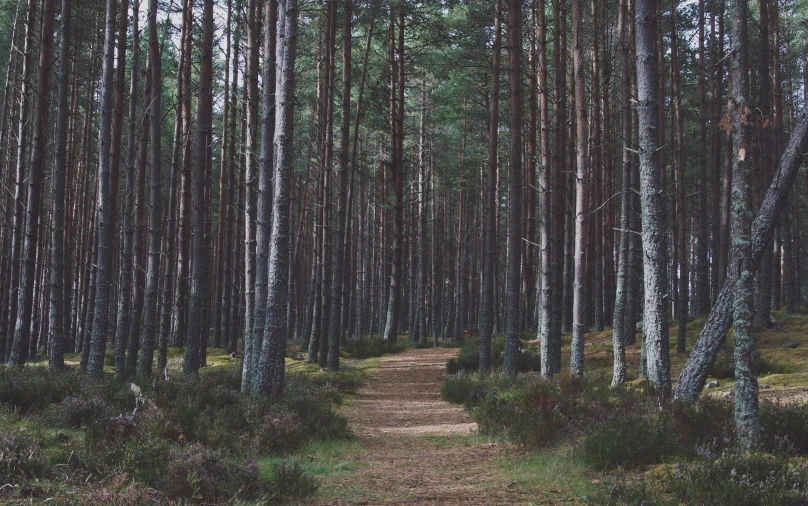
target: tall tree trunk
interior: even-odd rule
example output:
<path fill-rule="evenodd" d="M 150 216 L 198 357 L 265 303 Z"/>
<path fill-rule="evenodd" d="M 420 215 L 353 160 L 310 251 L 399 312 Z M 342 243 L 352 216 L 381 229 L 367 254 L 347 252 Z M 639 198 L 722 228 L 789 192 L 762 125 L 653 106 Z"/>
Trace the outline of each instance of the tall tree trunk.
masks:
<path fill-rule="evenodd" d="M 735 373 L 735 424 L 741 446 L 750 449 L 757 447 L 759 440 L 760 425 L 758 403 L 758 386 L 756 376 L 754 337 L 752 333 L 752 323 L 754 311 L 754 274 L 756 266 L 752 259 L 752 166 L 750 162 L 749 125 L 751 110 L 747 99 L 748 79 L 748 38 L 747 21 L 748 9 L 747 0 L 732 0 L 729 4 L 732 41 L 731 69 L 733 82 L 731 92 L 732 107 L 731 112 L 733 131 L 733 155 L 731 233 L 732 238 L 731 255 L 731 271 L 736 279 L 733 288 L 734 301 L 733 305 Z M 764 254 L 771 248 L 764 245 Z"/>
<path fill-rule="evenodd" d="M 147 18 L 148 34 L 148 50 L 151 76 L 150 107 L 150 173 L 149 177 L 150 191 L 149 199 L 148 256 L 143 317 L 143 330 L 140 359 L 138 365 L 138 373 L 143 376 L 150 376 L 152 371 L 154 345 L 158 322 L 157 294 L 159 285 L 160 247 L 160 233 L 162 208 L 160 195 L 161 179 L 161 105 L 162 86 L 161 58 L 157 28 L 157 0 L 149 0 L 149 9 Z"/>
<path fill-rule="evenodd" d="M 347 205 L 350 128 L 351 61 L 351 31 L 352 11 L 351 0 L 346 0 L 343 4 L 343 62 L 342 85 L 342 102 L 340 134 L 340 151 L 338 165 L 338 176 L 337 203 L 332 262 L 333 276 L 331 291 L 331 310 L 328 335 L 329 343 L 329 355 L 328 368 L 332 371 L 339 370 L 339 349 L 341 334 L 342 297 L 344 274 L 346 209 Z"/>
<path fill-rule="evenodd" d="M 391 89 L 391 106 L 393 133 L 394 141 L 392 169 L 394 197 L 393 238 L 393 252 L 391 280 L 387 305 L 387 314 L 383 336 L 385 340 L 393 342 L 397 339 L 399 320 L 399 308 L 402 289 L 403 249 L 404 230 L 403 215 L 404 165 L 403 155 L 404 123 L 404 4 L 398 6 L 398 12 L 391 15 L 391 22 L 394 28 L 393 18 L 397 17 L 399 27 L 396 59 L 390 63 L 396 71 L 391 78 L 391 82 L 396 80 L 396 86 Z"/>
<path fill-rule="evenodd" d="M 51 245 L 50 271 L 49 346 L 49 368 L 53 371 L 58 372 L 64 370 L 65 332 L 64 306 L 69 303 L 64 297 L 65 262 L 66 192 L 67 148 L 70 107 L 68 97 L 70 84 L 69 77 L 71 35 L 71 0 L 62 0 L 59 54 L 56 138 L 56 154 L 53 173 Z"/>
<path fill-rule="evenodd" d="M 259 365 L 253 396 L 269 395 L 273 400 L 283 396 L 285 370 L 286 318 L 289 245 L 289 201 L 291 190 L 291 179 L 294 160 L 293 140 L 294 128 L 294 113 L 295 65 L 298 30 L 298 11 L 297 0 L 280 0 L 277 7 L 278 15 L 277 27 L 276 58 L 277 71 L 275 85 L 275 122 L 273 143 L 274 163 L 273 178 L 274 182 L 272 208 L 273 217 L 270 242 L 268 297 L 265 329 Z"/>
<path fill-rule="evenodd" d="M 21 366 L 28 358 L 31 325 L 33 313 L 37 247 L 39 232 L 39 221 L 45 169 L 46 147 L 48 135 L 50 104 L 50 84 L 52 72 L 51 66 L 54 35 L 53 31 L 54 11 L 54 0 L 45 0 L 43 4 L 40 52 L 38 72 L 39 79 L 38 88 L 39 92 L 35 94 L 35 106 L 33 120 L 33 136 L 26 206 L 27 214 L 24 230 L 18 292 L 18 308 L 10 363 Z M 28 142 L 27 138 L 23 138 L 18 142 Z M 114 35 L 114 17 L 111 24 Z"/>
<path fill-rule="evenodd" d="M 519 319 L 521 258 L 522 244 L 521 236 L 522 204 L 522 160 L 521 156 L 523 103 L 522 90 L 521 54 L 522 50 L 521 21 L 521 0 L 507 0 L 507 27 L 509 102 L 510 113 L 509 130 L 508 237 L 509 242 L 506 281 L 506 339 L 503 370 L 514 377 L 518 371 L 519 343 Z"/>
<path fill-rule="evenodd" d="M 630 216 L 631 210 L 630 201 L 632 162 L 631 141 L 633 128 L 632 121 L 630 76 L 631 72 L 630 52 L 628 38 L 628 25 L 630 21 L 628 7 L 628 0 L 621 0 L 618 15 L 618 31 L 621 61 L 622 80 L 621 91 L 622 171 L 620 228 L 620 237 L 616 291 L 613 318 L 613 352 L 614 356 L 612 385 L 624 383 L 626 377 L 625 346 L 629 341 L 628 333 L 633 333 L 633 329 L 626 327 L 627 313 L 631 311 L 628 302 L 628 291 L 630 290 L 629 271 Z"/>
<path fill-rule="evenodd" d="M 135 0 L 132 29 L 133 37 L 133 45 L 132 68 L 130 80 L 130 100 L 128 114 L 127 154 L 125 189 L 125 203 L 123 224 L 124 240 L 120 272 L 116 336 L 115 375 L 120 377 L 126 374 L 126 354 L 128 335 L 130 327 L 131 296 L 133 292 L 133 259 L 136 225 L 134 218 L 134 211 L 136 188 L 136 150 L 139 59 L 140 55 L 138 22 L 140 0 Z"/>
<path fill-rule="evenodd" d="M 708 313 L 710 308 L 710 268 L 708 255 L 709 251 L 709 218 L 710 210 L 707 203 L 708 187 L 708 137 L 707 128 L 708 114 L 706 68 L 707 62 L 705 47 L 705 0 L 699 0 L 698 9 L 698 31 L 699 65 L 698 69 L 699 85 L 699 129 L 700 133 L 699 176 L 698 207 L 698 220 L 697 273 L 696 283 L 698 304 L 697 310 L 699 315 Z"/>
<path fill-rule="evenodd" d="M 186 375 L 197 374 L 202 364 L 203 339 L 208 335 L 203 328 L 206 321 L 205 292 L 207 267 L 204 256 L 205 240 L 205 211 L 207 204 L 205 185 L 205 178 L 212 155 L 212 71 L 214 18 L 213 17 L 213 0 L 204 0 L 203 5 L 202 30 L 202 44 L 200 56 L 199 85 L 199 100 L 197 112 L 197 119 L 193 190 L 193 216 L 192 271 L 188 320 L 184 362 L 184 371 Z"/>
<path fill-rule="evenodd" d="M 647 361 L 647 376 L 649 384 L 661 397 L 669 396 L 671 387 L 667 311 L 665 296 L 667 284 L 667 251 L 665 237 L 665 224 L 661 221 L 662 205 L 661 184 L 659 170 L 659 133 L 657 129 L 659 100 L 656 86 L 659 74 L 657 64 L 655 42 L 657 23 L 654 0 L 636 0 L 636 56 L 637 72 L 640 169 L 640 194 L 643 223 L 642 236 L 644 283 L 644 315 L 643 324 Z"/>
<path fill-rule="evenodd" d="M 675 304 L 678 323 L 677 346 L 677 353 L 685 353 L 686 328 L 688 320 L 689 286 L 688 279 L 687 234 L 686 224 L 688 213 L 686 207 L 685 167 L 684 120 L 681 102 L 681 86 L 678 31 L 676 13 L 676 7 L 675 2 L 671 9 L 671 77 L 675 119 L 674 128 L 676 139 L 676 147 L 674 159 L 676 186 L 676 230 L 675 239 L 677 263 L 674 264 L 674 279 L 678 281 L 677 288 L 678 297 Z"/>
<path fill-rule="evenodd" d="M 576 181 L 575 238 L 574 261 L 573 318 L 570 374 L 578 378 L 583 377 L 584 347 L 584 336 L 586 328 L 586 257 L 588 234 L 589 194 L 589 164 L 588 151 L 589 133 L 586 106 L 586 85 L 584 73 L 583 8 L 580 0 L 572 0 L 573 71 L 575 82 L 576 147 Z"/>
<path fill-rule="evenodd" d="M 499 109 L 501 54 L 501 34 L 502 0 L 497 0 L 495 4 L 494 25 L 494 37 L 492 71 L 487 170 L 487 179 L 484 191 L 484 243 L 480 315 L 479 327 L 480 337 L 480 348 L 479 371 L 484 372 L 490 370 L 491 342 L 494 326 L 494 274 L 496 259 L 496 195 L 498 155 Z"/>
<path fill-rule="evenodd" d="M 539 0 L 537 7 L 538 76 L 540 121 L 540 137 L 541 153 L 539 179 L 539 186 L 541 190 L 539 209 L 540 274 L 539 289 L 539 331 L 538 336 L 541 341 L 541 373 L 543 378 L 551 379 L 556 370 L 552 366 L 555 356 L 560 354 L 560 335 L 554 336 L 552 330 L 554 315 L 553 293 L 554 249 L 552 243 L 553 224 L 551 215 L 553 194 L 553 184 L 551 159 L 549 110 L 550 102 L 547 82 L 548 66 L 546 57 L 547 51 L 545 0 Z M 496 166 L 494 166 L 494 186 L 496 183 Z M 496 222 L 492 229 L 496 231 Z"/>

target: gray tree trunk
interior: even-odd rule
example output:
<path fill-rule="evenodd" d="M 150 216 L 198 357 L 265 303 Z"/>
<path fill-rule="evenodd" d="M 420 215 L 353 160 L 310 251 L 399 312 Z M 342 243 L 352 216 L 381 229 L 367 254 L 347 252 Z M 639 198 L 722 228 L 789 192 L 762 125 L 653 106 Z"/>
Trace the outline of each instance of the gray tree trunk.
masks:
<path fill-rule="evenodd" d="M 769 246 L 778 219 L 787 202 L 789 194 L 801 162 L 801 153 L 808 148 L 808 117 L 803 109 L 799 114 L 788 144 L 782 154 L 777 172 L 768 188 L 763 201 L 752 224 L 750 240 L 751 244 L 747 264 L 753 271 L 759 266 L 760 260 Z M 674 398 L 694 402 L 701 392 L 709 370 L 722 346 L 733 317 L 734 297 L 733 290 L 738 278 L 736 274 L 730 270 L 696 344 L 679 376 Z"/>
<path fill-rule="evenodd" d="M 278 4 L 276 53 L 275 120 L 273 147 L 274 165 L 272 213 L 273 217 L 270 240 L 268 298 L 265 328 L 256 380 L 252 392 L 253 396 L 268 395 L 271 399 L 283 396 L 285 370 L 286 318 L 289 246 L 289 205 L 292 171 L 294 160 L 293 138 L 294 130 L 295 77 L 294 72 L 298 30 L 298 9 L 296 0 L 280 0 Z"/>
<path fill-rule="evenodd" d="M 643 223 L 642 237 L 644 281 L 644 310 L 643 329 L 645 334 L 647 361 L 647 376 L 649 385 L 661 397 L 669 396 L 671 387 L 667 304 L 665 297 L 667 290 L 667 247 L 665 237 L 665 225 L 662 219 L 663 198 L 659 170 L 659 132 L 657 128 L 659 101 L 657 85 L 659 77 L 657 63 L 655 41 L 658 27 L 655 4 L 656 0 L 636 0 L 636 54 L 637 72 L 640 169 L 640 194 Z"/>
<path fill-rule="evenodd" d="M 573 72 L 576 83 L 575 91 L 576 137 L 576 189 L 574 269 L 572 344 L 571 351 L 570 374 L 579 378 L 583 377 L 584 354 L 584 336 L 586 328 L 586 296 L 587 274 L 586 257 L 588 237 L 589 191 L 589 171 L 588 146 L 589 138 L 588 119 L 586 109 L 586 90 L 584 70 L 583 25 L 581 0 L 572 0 Z"/>

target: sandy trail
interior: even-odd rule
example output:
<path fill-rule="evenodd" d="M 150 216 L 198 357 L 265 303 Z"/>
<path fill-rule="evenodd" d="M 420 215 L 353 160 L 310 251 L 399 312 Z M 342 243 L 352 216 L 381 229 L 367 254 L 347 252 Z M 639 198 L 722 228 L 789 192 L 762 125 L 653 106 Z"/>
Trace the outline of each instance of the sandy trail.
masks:
<path fill-rule="evenodd" d="M 534 496 L 531 501 L 496 475 L 494 459 L 499 459 L 509 451 L 502 446 L 467 436 L 476 432 L 477 426 L 462 408 L 442 401 L 440 390 L 444 378 L 446 361 L 456 353 L 457 349 L 416 349 L 383 358 L 378 370 L 351 405 L 347 415 L 364 451 L 351 457 L 358 466 L 353 476 L 337 478 L 323 484 L 323 493 L 340 499 L 321 499 L 315 504 L 342 505 L 364 504 L 373 505 L 485 505 L 539 503 Z"/>

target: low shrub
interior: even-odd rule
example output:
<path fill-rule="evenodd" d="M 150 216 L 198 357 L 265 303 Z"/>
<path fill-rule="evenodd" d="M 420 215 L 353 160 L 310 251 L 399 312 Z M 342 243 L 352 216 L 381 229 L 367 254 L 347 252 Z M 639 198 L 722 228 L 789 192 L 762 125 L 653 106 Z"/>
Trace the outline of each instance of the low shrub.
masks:
<path fill-rule="evenodd" d="M 778 506 L 805 505 L 808 494 L 808 466 L 805 462 L 791 463 L 785 453 L 772 454 L 743 452 L 733 449 L 729 449 L 717 454 L 707 450 L 701 451 L 701 458 L 694 462 L 678 464 L 667 478 L 667 487 L 674 495 L 687 504 L 748 506 Z"/>
<path fill-rule="evenodd" d="M 768 451 L 776 451 L 786 449 L 802 455 L 808 454 L 808 404 L 800 403 L 781 403 L 763 402 L 760 407 L 761 423 L 761 445 Z"/>
<path fill-rule="evenodd" d="M 130 477 L 123 473 L 118 473 L 102 484 L 92 486 L 78 497 L 78 504 L 89 506 L 157 506 L 164 503 L 162 494 L 139 483 L 133 481 Z"/>
<path fill-rule="evenodd" d="M 716 449 L 727 447 L 733 444 L 735 440 L 734 408 L 731 402 L 706 396 L 701 396 L 697 403 L 683 402 L 674 402 L 670 409 L 676 432 L 677 438 L 686 453 L 694 454 L 699 446 L 710 445 Z"/>
<path fill-rule="evenodd" d="M 397 353 L 405 350 L 405 345 L 396 341 L 392 342 L 378 338 L 371 338 L 367 339 L 349 339 L 342 348 L 345 351 L 353 358 L 360 359 L 378 357 L 386 354 Z"/>
<path fill-rule="evenodd" d="M 258 466 L 254 461 L 248 460 L 238 463 L 229 460 L 214 451 L 197 444 L 174 448 L 169 454 L 166 469 L 161 481 L 163 489 L 170 498 L 192 498 L 207 502 L 214 502 L 224 499 L 229 499 L 237 495 L 241 497 L 253 497 L 261 491 Z"/>
<path fill-rule="evenodd" d="M 447 362 L 447 373 L 452 374 L 460 372 L 477 372 L 479 368 L 479 357 L 480 343 L 479 336 L 463 340 L 458 355 Z M 518 371 L 522 372 L 533 371 L 540 371 L 540 350 L 534 346 L 524 346 L 521 339 L 519 343 L 520 352 L 517 364 Z M 492 338 L 491 345 L 491 368 L 496 369 L 501 368 L 503 364 L 506 339 L 504 335 L 497 335 Z"/>
<path fill-rule="evenodd" d="M 23 414 L 35 408 L 43 408 L 51 404 L 58 404 L 65 398 L 79 391 L 82 379 L 78 374 L 70 372 L 60 373 L 53 373 L 43 367 L 27 367 L 22 369 L 10 367 L 0 367 L 0 404 L 6 404 Z"/>
<path fill-rule="evenodd" d="M 559 393 L 556 385 L 534 377 L 527 377 L 521 379 L 511 387 L 493 389 L 484 395 L 476 408 L 472 412 L 472 417 L 478 424 L 480 432 L 484 434 L 502 434 L 517 443 L 533 447 L 541 447 L 553 441 L 564 423 L 564 419 L 559 410 Z"/>
<path fill-rule="evenodd" d="M 302 430 L 302 425 L 299 417 L 295 414 L 281 411 L 267 414 L 263 416 L 259 425 L 253 429 L 254 436 L 252 442 L 253 451 L 266 454 L 283 454 L 291 452 L 299 448 L 305 440 L 305 435 Z"/>
<path fill-rule="evenodd" d="M 59 406 L 58 410 L 55 414 L 56 419 L 64 426 L 77 428 L 98 422 L 102 418 L 113 415 L 113 407 L 102 397 L 95 395 L 90 397 L 82 397 L 70 396 L 63 399 Z"/>
<path fill-rule="evenodd" d="M 665 457 L 675 453 L 676 449 L 672 424 L 665 416 L 631 414 L 610 418 L 601 424 L 592 426 L 583 443 L 583 455 L 588 464 L 596 470 L 606 470 L 619 467 L 630 468 L 662 462 Z"/>
<path fill-rule="evenodd" d="M 288 375 L 285 390 L 285 394 L 275 407 L 297 414 L 302 423 L 302 431 L 310 440 L 343 440 L 352 438 L 353 436 L 346 419 L 335 411 L 328 389 L 319 389 L 315 387 L 311 379 L 302 374 Z"/>
<path fill-rule="evenodd" d="M 301 499 L 313 495 L 317 490 L 319 486 L 314 476 L 303 469 L 298 461 L 288 461 L 284 460 L 275 464 L 272 468 L 271 473 L 272 477 L 270 481 L 269 488 L 274 498 L 282 501 L 285 499 L 290 500 Z"/>
<path fill-rule="evenodd" d="M 16 432 L 4 434 L 0 434 L 0 484 L 15 483 L 20 479 L 28 479 L 40 476 L 45 472 L 45 460 L 42 455 L 39 443 L 29 436 Z"/>

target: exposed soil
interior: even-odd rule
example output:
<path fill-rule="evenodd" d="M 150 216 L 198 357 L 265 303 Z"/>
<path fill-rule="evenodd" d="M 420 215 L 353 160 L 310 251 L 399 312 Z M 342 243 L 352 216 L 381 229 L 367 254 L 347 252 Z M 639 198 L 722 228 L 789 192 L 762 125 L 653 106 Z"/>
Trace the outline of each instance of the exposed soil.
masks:
<path fill-rule="evenodd" d="M 357 471 L 350 477 L 337 478 L 322 486 L 324 494 L 334 498 L 321 499 L 315 504 L 330 505 L 439 505 L 557 504 L 537 497 L 528 497 L 512 483 L 508 483 L 495 472 L 504 457 L 516 451 L 473 435 L 478 428 L 461 407 L 449 404 L 442 400 L 440 390 L 444 378 L 446 361 L 456 353 L 457 349 L 416 349 L 382 359 L 379 369 L 351 405 L 347 415 L 364 451 L 351 457 L 357 465 Z"/>

